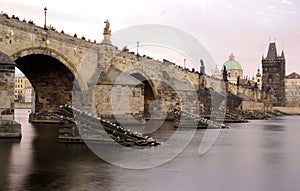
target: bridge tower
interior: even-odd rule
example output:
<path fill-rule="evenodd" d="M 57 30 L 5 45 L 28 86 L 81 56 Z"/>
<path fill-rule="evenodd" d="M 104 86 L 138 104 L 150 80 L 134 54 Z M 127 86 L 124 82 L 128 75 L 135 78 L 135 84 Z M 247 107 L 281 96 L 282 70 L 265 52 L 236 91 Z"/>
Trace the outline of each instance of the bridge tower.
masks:
<path fill-rule="evenodd" d="M 262 90 L 267 94 L 271 95 L 275 98 L 271 100 L 271 104 L 275 106 L 284 106 L 286 102 L 285 91 L 285 64 L 286 66 L 284 51 L 282 51 L 281 56 L 277 54 L 276 46 L 275 42 L 271 42 L 270 41 L 267 55 L 264 59 L 264 55 L 262 58 L 262 67 L 263 71 L 262 80 Z"/>

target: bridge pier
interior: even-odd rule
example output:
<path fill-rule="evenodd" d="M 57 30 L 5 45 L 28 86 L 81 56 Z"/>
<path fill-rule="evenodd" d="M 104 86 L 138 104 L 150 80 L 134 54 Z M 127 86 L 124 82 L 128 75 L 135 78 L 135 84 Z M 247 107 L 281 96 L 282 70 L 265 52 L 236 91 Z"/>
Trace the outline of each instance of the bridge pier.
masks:
<path fill-rule="evenodd" d="M 21 138 L 21 125 L 18 123 L 14 121 L 14 85 L 15 67 L 15 63 L 5 54 L 0 51 L 0 138 Z"/>

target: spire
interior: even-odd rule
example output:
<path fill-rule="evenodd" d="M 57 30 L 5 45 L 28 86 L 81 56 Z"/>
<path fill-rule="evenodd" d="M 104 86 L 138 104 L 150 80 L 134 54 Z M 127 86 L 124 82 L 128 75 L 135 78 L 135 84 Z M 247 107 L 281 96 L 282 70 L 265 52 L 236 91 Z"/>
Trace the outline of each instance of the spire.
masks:
<path fill-rule="evenodd" d="M 282 49 L 281 58 L 285 58 L 284 51 L 284 49 L 283 51 Z"/>
<path fill-rule="evenodd" d="M 272 59 L 270 60 L 275 59 L 277 58 L 277 53 L 276 46 L 275 42 L 270 42 L 268 52 L 266 59 Z"/>

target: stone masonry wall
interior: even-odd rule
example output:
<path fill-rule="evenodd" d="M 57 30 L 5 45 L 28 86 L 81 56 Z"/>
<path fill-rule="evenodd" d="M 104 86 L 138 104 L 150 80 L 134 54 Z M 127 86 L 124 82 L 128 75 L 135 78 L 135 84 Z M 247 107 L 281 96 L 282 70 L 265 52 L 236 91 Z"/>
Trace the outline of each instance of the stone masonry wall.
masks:
<path fill-rule="evenodd" d="M 52 55 L 57 54 L 63 59 L 66 59 L 64 64 L 74 72 L 76 71 L 76 67 L 78 67 L 81 60 L 95 43 L 93 43 L 65 34 L 56 31 L 50 30 L 45 30 L 44 28 L 37 26 L 33 24 L 26 23 L 15 19 L 9 18 L 4 15 L 0 14 L 0 50 L 5 53 L 9 56 L 13 58 L 17 57 L 22 56 L 22 52 L 27 51 L 28 54 L 32 52 L 28 50 L 31 50 L 39 52 L 45 48 L 49 51 L 44 54 L 51 54 L 50 50 L 52 50 Z M 49 39 L 48 43 L 45 42 Z M 21 53 L 21 55 L 15 55 Z"/>
<path fill-rule="evenodd" d="M 1 64 L 0 62 L 0 121 L 2 120 L 6 120 L 13 121 L 14 119 L 14 80 L 15 66 L 13 65 Z"/>
<path fill-rule="evenodd" d="M 142 87 L 138 86 L 134 87 L 135 86 L 113 85 L 109 84 L 105 85 L 100 83 L 95 89 L 95 98 L 97 114 L 100 115 L 113 115 L 111 114 L 118 115 L 130 114 L 137 115 L 142 115 L 144 111 L 144 98 L 143 91 Z"/>

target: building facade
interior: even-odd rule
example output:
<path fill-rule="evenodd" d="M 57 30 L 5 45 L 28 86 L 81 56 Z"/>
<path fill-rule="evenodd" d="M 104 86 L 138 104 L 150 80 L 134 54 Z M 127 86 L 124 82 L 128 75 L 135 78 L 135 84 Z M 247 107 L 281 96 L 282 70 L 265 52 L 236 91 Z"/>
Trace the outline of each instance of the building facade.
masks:
<path fill-rule="evenodd" d="M 277 106 L 283 106 L 286 104 L 285 87 L 285 64 L 286 66 L 284 53 L 282 50 L 281 56 L 277 54 L 276 46 L 275 42 L 270 42 L 269 45 L 268 52 L 266 57 L 262 56 L 262 67 L 263 71 L 262 78 L 262 89 L 266 94 L 271 95 L 272 95 L 272 99 L 270 101 L 272 105 Z"/>
<path fill-rule="evenodd" d="M 15 77 L 14 95 L 14 98 L 15 102 L 24 103 L 28 103 L 32 102 L 32 99 L 33 89 L 31 84 L 27 78 L 23 76 L 24 77 Z"/>
<path fill-rule="evenodd" d="M 294 72 L 286 76 L 285 80 L 286 90 L 285 89 L 287 105 L 290 106 L 300 106 L 300 76 L 298 73 Z"/>

